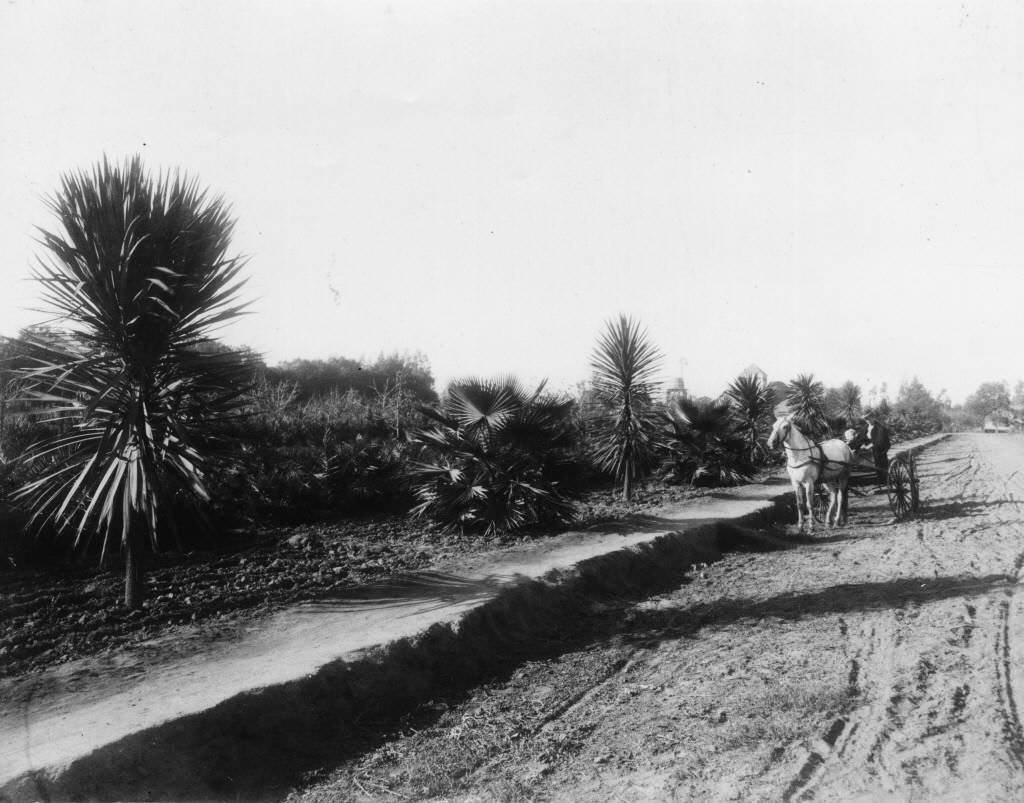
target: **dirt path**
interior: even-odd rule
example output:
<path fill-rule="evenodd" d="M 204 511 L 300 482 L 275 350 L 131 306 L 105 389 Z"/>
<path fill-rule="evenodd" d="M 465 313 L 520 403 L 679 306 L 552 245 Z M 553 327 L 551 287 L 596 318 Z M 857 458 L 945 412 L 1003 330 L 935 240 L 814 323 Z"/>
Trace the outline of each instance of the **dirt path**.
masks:
<path fill-rule="evenodd" d="M 293 797 L 303 800 L 773 800 L 1007 800 L 1024 798 L 1024 598 L 1015 593 L 1024 551 L 1024 438 L 960 434 L 930 449 L 919 457 L 925 511 L 919 520 L 893 525 L 882 494 L 853 498 L 849 526 L 783 552 L 735 555 L 693 574 L 674 592 L 637 603 L 598 606 L 572 643 L 551 659 L 527 663 L 462 700 L 442 702 L 409 718 L 405 728 Z"/>

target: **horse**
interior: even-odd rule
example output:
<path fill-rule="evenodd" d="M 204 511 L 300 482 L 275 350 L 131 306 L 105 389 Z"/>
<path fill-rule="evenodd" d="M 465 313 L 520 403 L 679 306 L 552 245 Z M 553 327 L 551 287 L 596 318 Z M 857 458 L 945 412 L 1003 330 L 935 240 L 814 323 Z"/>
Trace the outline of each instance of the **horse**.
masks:
<path fill-rule="evenodd" d="M 831 527 L 846 523 L 847 489 L 853 455 L 849 446 L 842 439 L 831 439 L 816 444 L 808 438 L 794 425 L 791 415 L 777 418 L 767 442 L 768 447 L 784 446 L 787 457 L 787 468 L 796 498 L 799 530 L 803 532 L 805 519 L 801 499 L 801 488 L 807 511 L 807 532 L 813 532 L 813 496 L 816 483 L 823 482 L 829 491 L 829 504 L 825 518 L 826 526 Z"/>

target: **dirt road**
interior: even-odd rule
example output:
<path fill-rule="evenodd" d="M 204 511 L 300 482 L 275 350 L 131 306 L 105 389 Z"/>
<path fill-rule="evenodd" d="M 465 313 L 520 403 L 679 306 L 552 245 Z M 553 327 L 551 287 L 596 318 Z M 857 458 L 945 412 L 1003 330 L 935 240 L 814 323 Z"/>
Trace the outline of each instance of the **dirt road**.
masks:
<path fill-rule="evenodd" d="M 1024 800 L 1024 596 L 1015 593 L 1024 554 L 1024 440 L 1012 435 L 956 435 L 921 454 L 919 461 L 925 510 L 919 520 L 892 525 L 884 494 L 852 498 L 850 524 L 789 549 L 763 554 L 738 554 L 691 573 L 679 590 L 640 602 L 595 606 L 593 621 L 580 623 L 579 637 L 550 659 L 526 663 L 461 700 L 440 702 L 408 719 L 407 726 L 293 796 L 302 800 L 589 800 Z"/>

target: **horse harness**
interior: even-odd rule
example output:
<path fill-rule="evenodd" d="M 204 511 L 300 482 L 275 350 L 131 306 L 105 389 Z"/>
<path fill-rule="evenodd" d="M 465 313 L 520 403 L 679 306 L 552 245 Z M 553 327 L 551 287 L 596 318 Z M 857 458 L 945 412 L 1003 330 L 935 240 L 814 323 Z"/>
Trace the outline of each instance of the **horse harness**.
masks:
<path fill-rule="evenodd" d="M 800 468 L 812 464 L 818 464 L 823 470 L 830 464 L 837 467 L 852 465 L 847 461 L 840 461 L 832 460 L 824 456 L 824 452 L 819 443 L 813 443 L 808 447 L 796 447 L 783 443 L 784 447 L 794 452 L 799 451 L 807 451 L 812 453 L 807 460 L 801 463 L 793 464 L 789 463 L 787 454 L 787 468 L 793 469 Z M 813 452 L 816 448 L 821 453 L 821 457 L 817 458 L 813 456 Z"/>

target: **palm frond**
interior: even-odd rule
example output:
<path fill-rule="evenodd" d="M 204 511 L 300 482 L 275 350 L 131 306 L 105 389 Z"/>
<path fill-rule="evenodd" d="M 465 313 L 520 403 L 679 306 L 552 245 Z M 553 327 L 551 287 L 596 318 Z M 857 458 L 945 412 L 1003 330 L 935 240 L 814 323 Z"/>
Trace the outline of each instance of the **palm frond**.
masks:
<path fill-rule="evenodd" d="M 544 393 L 544 382 L 531 394 L 513 377 L 489 380 L 473 379 L 451 383 L 439 408 L 423 410 L 435 424 L 412 434 L 413 441 L 425 450 L 425 458 L 411 463 L 407 472 L 417 503 L 413 509 L 414 515 L 429 516 L 447 529 L 500 531 L 549 520 L 567 520 L 572 517 L 571 492 L 557 481 L 560 468 L 568 462 L 576 440 L 573 401 Z"/>
<path fill-rule="evenodd" d="M 99 533 L 106 549 L 126 542 L 139 527 L 155 545 L 160 529 L 175 526 L 170 511 L 182 493 L 199 501 L 207 497 L 204 480 L 213 423 L 234 414 L 253 369 L 241 353 L 202 353 L 214 330 L 241 314 L 246 306 L 237 302 L 244 259 L 226 256 L 234 223 L 223 198 L 210 198 L 195 179 L 174 171 L 151 178 L 138 157 L 119 165 L 104 159 L 90 170 L 66 174 L 48 203 L 58 222 L 53 230 L 39 230 L 38 238 L 46 254 L 33 269 L 49 311 L 69 328 L 64 336 L 22 339 L 29 363 L 20 373 L 28 388 L 25 395 L 47 419 L 65 428 L 61 435 L 30 448 L 27 460 L 54 465 L 20 490 L 19 498 L 33 509 L 36 521 L 60 531 L 73 531 L 80 543 Z"/>
<path fill-rule="evenodd" d="M 648 339 L 638 322 L 621 315 L 616 321 L 610 321 L 601 335 L 591 359 L 593 374 L 593 396 L 596 412 L 591 423 L 594 443 L 593 454 L 595 463 L 600 469 L 610 473 L 623 483 L 624 495 L 629 498 L 634 481 L 645 475 L 656 465 L 659 440 L 660 416 L 655 413 L 653 399 L 659 384 L 655 379 L 661 360 L 660 352 Z"/>
<path fill-rule="evenodd" d="M 827 421 L 825 405 L 825 389 L 823 384 L 815 379 L 813 374 L 800 374 L 788 384 L 789 394 L 787 401 L 798 427 L 812 438 L 825 437 L 831 435 Z"/>

